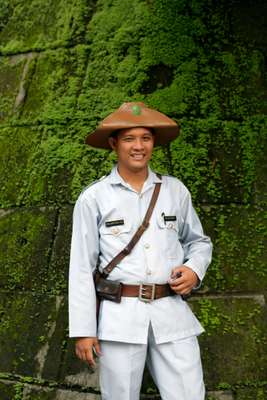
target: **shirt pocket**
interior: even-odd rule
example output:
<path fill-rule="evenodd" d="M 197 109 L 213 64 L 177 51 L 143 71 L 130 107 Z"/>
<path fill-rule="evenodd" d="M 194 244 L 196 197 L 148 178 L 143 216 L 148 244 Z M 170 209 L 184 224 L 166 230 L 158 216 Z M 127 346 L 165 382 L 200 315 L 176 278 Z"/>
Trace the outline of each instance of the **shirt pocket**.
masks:
<path fill-rule="evenodd" d="M 116 237 L 125 236 L 129 235 L 132 230 L 132 225 L 133 227 L 132 221 L 123 217 L 119 217 L 115 219 L 115 218 L 107 220 L 103 222 L 99 230 L 101 236 L 106 236 L 104 235 L 110 236 L 115 238 Z"/>
<path fill-rule="evenodd" d="M 156 219 L 157 225 L 157 229 L 161 245 L 167 258 L 175 259 L 182 255 L 181 254 L 182 248 L 179 239 L 179 217 L 172 213 L 162 213 L 157 215 Z"/>
<path fill-rule="evenodd" d="M 105 264 L 118 254 L 127 245 L 131 239 L 133 235 L 133 222 L 128 219 L 122 217 L 118 218 L 114 218 L 112 217 L 107 220 L 103 221 L 99 229 L 100 237 L 100 252 L 105 259 Z M 115 220 L 124 220 L 124 223 L 120 225 L 111 225 L 107 226 L 105 222 L 111 222 Z"/>

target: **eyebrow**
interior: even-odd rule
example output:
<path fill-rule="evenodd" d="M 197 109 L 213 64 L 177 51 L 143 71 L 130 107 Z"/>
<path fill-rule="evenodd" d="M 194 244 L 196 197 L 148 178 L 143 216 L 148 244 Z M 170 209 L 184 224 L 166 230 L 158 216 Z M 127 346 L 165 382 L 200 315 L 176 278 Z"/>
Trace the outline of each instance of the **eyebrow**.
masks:
<path fill-rule="evenodd" d="M 150 132 L 146 132 L 144 133 L 139 137 L 150 136 L 152 137 L 153 135 L 154 134 Z M 124 136 L 122 137 L 134 137 L 136 136 L 130 133 L 129 133 Z"/>

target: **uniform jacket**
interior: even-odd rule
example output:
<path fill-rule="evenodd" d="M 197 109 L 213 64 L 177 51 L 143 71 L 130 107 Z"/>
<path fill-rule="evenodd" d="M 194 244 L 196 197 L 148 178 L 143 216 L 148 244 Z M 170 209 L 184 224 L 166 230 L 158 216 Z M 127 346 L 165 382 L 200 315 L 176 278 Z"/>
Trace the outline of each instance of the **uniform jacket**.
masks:
<path fill-rule="evenodd" d="M 162 298 L 149 303 L 142 302 L 137 298 L 129 298 L 123 297 L 120 304 L 105 300 L 101 302 L 98 325 L 96 319 L 96 299 L 92 274 L 98 262 L 102 269 L 127 245 L 141 223 L 147 210 L 156 182 L 162 181 L 160 193 L 150 221 L 150 225 L 130 254 L 117 265 L 108 278 L 129 284 L 150 283 L 166 283 L 170 277 L 172 268 L 184 264 L 194 270 L 201 281 L 211 260 L 212 245 L 209 237 L 205 235 L 198 217 L 192 205 L 190 193 L 179 179 L 163 175 L 161 180 L 151 169 L 141 191 L 137 192 L 123 180 L 115 166 L 109 175 L 85 189 L 80 195 L 74 207 L 69 280 L 69 321 L 70 337 L 83 337 L 96 336 L 100 339 L 133 343 L 146 343 L 149 324 L 151 323 L 157 344 L 200 334 L 204 330 L 188 305 L 179 295 Z"/>

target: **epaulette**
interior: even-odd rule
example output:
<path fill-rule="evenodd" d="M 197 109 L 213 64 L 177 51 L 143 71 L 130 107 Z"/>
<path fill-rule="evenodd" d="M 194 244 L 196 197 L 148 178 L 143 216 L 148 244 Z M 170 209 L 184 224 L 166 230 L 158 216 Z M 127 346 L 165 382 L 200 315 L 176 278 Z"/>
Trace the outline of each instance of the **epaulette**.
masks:
<path fill-rule="evenodd" d="M 81 194 L 87 190 L 89 188 L 95 184 L 101 181 L 108 176 L 106 175 L 103 176 L 97 180 L 94 181 L 90 183 L 90 184 L 83 188 L 83 191 L 82 189 Z"/>

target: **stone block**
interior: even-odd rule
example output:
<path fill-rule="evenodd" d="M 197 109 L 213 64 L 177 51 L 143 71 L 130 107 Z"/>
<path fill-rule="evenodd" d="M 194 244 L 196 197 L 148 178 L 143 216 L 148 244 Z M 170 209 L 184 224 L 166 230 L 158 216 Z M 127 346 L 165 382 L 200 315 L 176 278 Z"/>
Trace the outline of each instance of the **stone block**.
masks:
<path fill-rule="evenodd" d="M 15 398 L 16 394 L 21 393 L 21 388 L 17 386 L 16 387 L 16 382 L 7 380 L 1 380 L 0 378 L 0 396 L 1 400 L 10 400 L 14 398 Z"/>
<path fill-rule="evenodd" d="M 237 388 L 235 391 L 235 395 L 234 399 L 237 400 L 266 400 L 267 398 L 267 385 L 265 384 L 264 386 L 252 387 Z"/>
<path fill-rule="evenodd" d="M 266 119 L 262 117 L 249 117 L 242 122 L 236 122 L 208 119 L 181 120 L 181 135 L 170 145 L 170 155 L 173 175 L 181 179 L 189 188 L 196 203 L 222 204 L 255 202 L 257 198 L 258 179 L 260 169 L 259 165 L 266 152 Z"/>
<path fill-rule="evenodd" d="M 231 391 L 211 391 L 207 393 L 207 400 L 234 400 L 233 395 Z"/>
<path fill-rule="evenodd" d="M 83 186 L 95 178 L 101 168 L 97 168 L 98 159 L 93 160 L 86 156 L 87 146 L 77 143 L 73 139 L 66 137 L 72 135 L 67 129 L 51 127 L 5 127 L 0 130 L 0 152 L 1 156 L 0 179 L 1 188 L 0 197 L 0 204 L 2 208 L 30 205 L 59 204 L 69 202 L 73 195 L 74 200 Z M 88 175 L 88 166 L 90 166 L 90 161 L 93 166 L 92 170 Z M 63 134 L 67 135 L 63 141 Z"/>
<path fill-rule="evenodd" d="M 99 379 L 98 368 L 94 369 L 90 367 L 85 363 L 81 361 L 76 357 L 74 347 L 74 339 L 69 339 L 67 342 L 66 352 L 63 361 L 63 365 L 61 369 L 61 373 L 60 380 L 67 384 L 71 386 L 77 385 L 83 388 L 97 390 L 99 390 Z M 96 361 L 97 365 L 98 363 L 97 359 Z"/>
<path fill-rule="evenodd" d="M 231 385 L 244 382 L 258 382 L 266 380 L 267 358 L 265 349 L 267 344 L 266 327 L 267 329 L 267 311 L 263 296 L 259 300 L 259 296 L 221 297 L 216 297 L 191 300 L 190 303 L 199 319 L 206 330 L 204 334 L 200 336 L 200 347 L 201 347 L 205 381 L 209 390 L 215 390 L 218 385 L 224 383 Z"/>
<path fill-rule="evenodd" d="M 0 264 L 0 287 L 10 290 L 29 289 L 34 289 L 41 291 L 45 289 L 47 282 L 47 270 L 49 261 L 50 247 L 52 243 L 55 218 L 55 214 L 53 210 L 45 209 L 19 209 L 19 210 L 7 212 L 2 215 L 0 219 L 0 247 L 1 251 Z"/>
<path fill-rule="evenodd" d="M 21 0 L 15 3 L 8 3 L 8 7 L 0 8 L 4 14 L 1 19 L 1 26 L 0 39 L 1 45 L 0 50 L 4 53 L 24 52 L 30 49 L 42 49 L 52 47 L 56 47 L 73 44 L 82 40 L 84 35 L 85 28 L 91 17 L 94 1 L 88 1 L 83 0 L 74 3 L 69 0 L 61 0 L 57 2 L 50 0 L 46 2 L 39 0 L 32 0 L 25 2 Z"/>
<path fill-rule="evenodd" d="M 182 121 L 181 128 L 181 136 L 170 145 L 171 154 L 171 161 L 173 168 L 173 174 L 182 180 L 189 189 L 195 202 L 200 203 L 220 203 L 241 202 L 243 197 L 242 188 L 239 177 L 242 168 L 241 163 L 241 147 L 237 145 L 238 137 L 231 132 L 231 136 L 228 140 L 224 132 L 223 122 L 217 120 L 211 121 L 207 120 L 196 120 Z M 236 129 L 239 129 L 237 124 Z"/>
<path fill-rule="evenodd" d="M 56 235 L 54 244 L 53 248 L 53 252 L 50 265 L 48 271 L 48 286 L 50 290 L 58 292 L 65 291 L 67 290 L 68 280 L 70 247 L 71 241 L 72 223 L 72 219 L 73 207 L 65 207 L 61 209 L 58 218 L 57 235 Z"/>
<path fill-rule="evenodd" d="M 12 374 L 55 380 L 58 374 L 61 360 L 62 345 L 64 338 L 62 330 L 57 327 L 57 321 L 61 314 L 61 308 L 64 301 L 63 298 L 46 295 L 38 295 L 33 292 L 16 292 L 10 293 L 1 292 L 0 299 L 0 313 L 1 317 L 0 334 L 0 366 L 1 372 Z"/>
<path fill-rule="evenodd" d="M 73 390 L 66 390 L 55 388 L 39 387 L 35 385 L 26 385 L 23 394 L 23 400 L 101 400 L 100 394 L 90 393 L 84 393 Z"/>
<path fill-rule="evenodd" d="M 21 81 L 23 77 L 23 73 L 27 59 L 26 55 L 17 55 L 19 56 L 7 57 L 0 57 L 0 123 L 8 120 L 16 110 L 16 99 L 19 94 Z"/>
<path fill-rule="evenodd" d="M 267 276 L 265 267 L 267 260 L 267 254 L 265 249 L 266 235 L 266 231 L 264 221 L 266 217 L 266 210 L 260 207 L 232 205 L 226 206 L 208 206 L 201 209 L 200 216 L 204 229 L 211 238 L 214 246 L 213 259 L 205 277 L 203 289 L 213 292 L 224 291 L 254 291 L 258 290 L 265 291 L 267 284 Z"/>
<path fill-rule="evenodd" d="M 260 137 L 259 144 L 259 155 L 256 160 L 255 171 L 254 191 L 255 195 L 255 203 L 261 205 L 261 204 L 266 207 L 267 201 L 267 178 L 266 180 L 267 172 L 266 154 L 267 144 L 267 137 L 266 133 L 267 129 L 267 124 L 265 121 L 265 127 L 263 124 L 262 129 L 264 130 L 265 134 Z"/>
<path fill-rule="evenodd" d="M 29 200 L 33 203 L 44 198 L 47 191 L 47 184 L 43 176 L 38 170 L 37 166 L 40 161 L 38 151 L 43 133 L 40 128 L 23 127 L 20 128 L 10 127 L 0 129 L 0 151 L 1 155 L 0 180 L 1 187 L 0 198 L 1 207 L 6 208 L 12 206 L 29 204 Z"/>
<path fill-rule="evenodd" d="M 35 60 L 34 72 L 28 85 L 27 90 L 27 97 L 22 111 L 21 118 L 24 121 L 34 122 L 40 121 L 51 124 L 51 122 L 56 123 L 68 123 L 72 117 L 75 119 L 75 112 L 78 94 L 81 89 L 84 77 L 86 64 L 88 59 L 88 47 L 80 45 L 70 49 L 64 49 L 50 50 L 39 53 Z"/>

